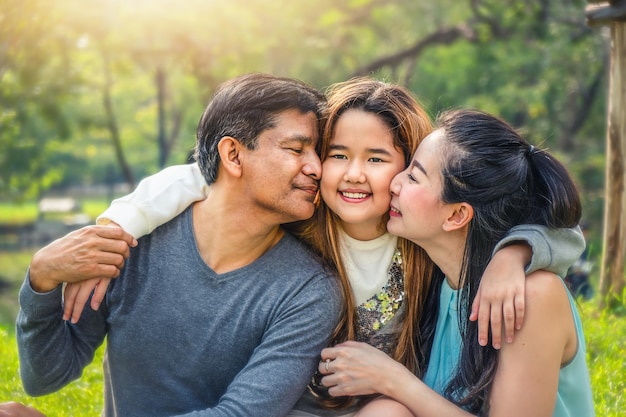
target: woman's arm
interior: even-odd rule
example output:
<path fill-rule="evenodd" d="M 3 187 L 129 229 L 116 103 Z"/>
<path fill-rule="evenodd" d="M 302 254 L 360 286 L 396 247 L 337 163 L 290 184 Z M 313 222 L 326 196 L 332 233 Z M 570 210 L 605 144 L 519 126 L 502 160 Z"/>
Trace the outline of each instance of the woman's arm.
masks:
<path fill-rule="evenodd" d="M 515 342 L 505 345 L 499 352 L 498 369 L 494 380 L 490 397 L 490 416 L 508 416 L 512 417 L 525 416 L 552 417 L 557 395 L 560 367 L 570 361 L 576 353 L 578 342 L 572 313 L 565 287 L 558 276 L 544 271 L 538 271 L 528 276 L 526 283 L 527 312 L 524 326 L 516 335 Z"/>

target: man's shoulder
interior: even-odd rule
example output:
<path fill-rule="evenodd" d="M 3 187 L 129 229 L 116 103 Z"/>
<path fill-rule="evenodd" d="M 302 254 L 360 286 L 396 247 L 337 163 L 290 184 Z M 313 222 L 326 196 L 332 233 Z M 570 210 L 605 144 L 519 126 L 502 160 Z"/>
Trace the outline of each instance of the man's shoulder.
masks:
<path fill-rule="evenodd" d="M 292 268 L 296 270 L 300 269 L 309 270 L 325 275 L 334 277 L 336 273 L 335 269 L 323 260 L 308 244 L 297 237 L 286 232 L 284 237 L 279 243 L 276 248 L 277 249 L 274 255 L 281 257 L 285 263 L 291 264 Z"/>
<path fill-rule="evenodd" d="M 338 281 L 336 278 L 336 272 L 329 266 L 323 263 L 319 256 L 313 252 L 307 244 L 298 238 L 286 232 L 284 237 L 272 250 L 270 257 L 272 261 L 278 263 L 277 271 L 280 270 L 287 274 L 296 275 L 301 279 L 307 277 L 312 279 L 329 290 L 338 286 Z"/>
<path fill-rule="evenodd" d="M 149 234 L 141 237 L 140 240 L 152 240 L 165 238 L 169 240 L 178 236 L 185 238 L 193 234 L 193 225 L 192 210 L 193 204 L 192 204 L 181 212 L 181 213 L 168 221 L 154 228 L 154 230 Z"/>
<path fill-rule="evenodd" d="M 313 251 L 307 243 L 286 231 L 284 236 L 278 244 L 277 247 L 283 254 L 293 256 L 296 261 L 307 263 L 317 267 L 322 267 L 322 261 Z"/>

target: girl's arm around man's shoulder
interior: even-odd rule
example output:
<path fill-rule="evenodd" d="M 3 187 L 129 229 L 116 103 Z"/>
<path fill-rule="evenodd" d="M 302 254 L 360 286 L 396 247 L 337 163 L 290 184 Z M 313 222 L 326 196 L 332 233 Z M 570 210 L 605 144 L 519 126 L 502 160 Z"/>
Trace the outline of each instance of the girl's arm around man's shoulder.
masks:
<path fill-rule="evenodd" d="M 209 193 L 209 188 L 197 164 L 193 164 L 172 166 L 142 180 L 133 192 L 113 201 L 108 209 L 97 218 L 98 224 L 106 224 L 111 221 L 116 223 L 137 238 L 150 233 L 157 227 L 167 222 L 178 215 L 193 202 L 205 199 Z"/>

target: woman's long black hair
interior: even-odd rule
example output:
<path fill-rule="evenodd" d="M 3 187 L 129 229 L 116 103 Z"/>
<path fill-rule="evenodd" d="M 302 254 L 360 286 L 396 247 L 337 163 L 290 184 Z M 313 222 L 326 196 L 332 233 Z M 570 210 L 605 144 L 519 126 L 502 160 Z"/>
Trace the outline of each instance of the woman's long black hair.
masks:
<path fill-rule="evenodd" d="M 582 208 L 576 187 L 564 166 L 548 153 L 532 146 L 504 121 L 494 116 L 474 110 L 453 110 L 440 115 L 437 120 L 437 127 L 443 130 L 444 135 L 442 200 L 447 203 L 467 202 L 474 208 L 474 216 L 469 225 L 460 279 L 459 318 L 463 343 L 457 369 L 445 392 L 445 396 L 470 412 L 487 412 L 489 391 L 497 369 L 498 352 L 489 344 L 484 347 L 479 345 L 477 323 L 469 321 L 469 306 L 476 295 L 479 284 L 496 244 L 515 226 L 523 224 L 539 224 L 554 228 L 568 228 L 576 226 L 580 220 Z M 432 328 L 432 314 L 431 319 L 422 325 L 426 328 Z M 431 290 L 429 306 L 435 304 L 434 294 Z"/>

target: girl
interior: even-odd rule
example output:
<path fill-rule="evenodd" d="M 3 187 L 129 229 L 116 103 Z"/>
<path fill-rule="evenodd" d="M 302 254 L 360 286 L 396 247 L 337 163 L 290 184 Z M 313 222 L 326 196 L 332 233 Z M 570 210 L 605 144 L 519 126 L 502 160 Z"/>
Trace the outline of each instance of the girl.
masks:
<path fill-rule="evenodd" d="M 342 316 L 332 337 L 332 345 L 349 339 L 365 342 L 390 355 L 413 372 L 418 372 L 425 359 L 420 353 L 424 350 L 413 342 L 419 339 L 419 319 L 423 314 L 423 289 L 428 287 L 432 265 L 423 251 L 407 240 L 398 238 L 386 231 L 390 199 L 389 186 L 394 176 L 404 169 L 418 144 L 432 129 L 429 117 L 411 94 L 402 87 L 366 78 L 359 78 L 331 86 L 327 91 L 328 107 L 320 145 L 323 174 L 320 186 L 322 200 L 313 218 L 303 223 L 285 226 L 309 243 L 317 254 L 331 267 L 337 270 L 342 286 L 345 303 Z M 195 200 L 210 197 L 210 189 L 193 166 L 173 167 L 143 182 L 134 194 L 117 201 L 100 217 L 111 219 L 136 236 L 144 234 L 174 216 Z M 293 415 L 342 415 L 354 411 L 360 401 L 349 398 L 314 398 L 327 397 L 324 388 L 313 383 L 310 390 L 297 405 Z M 530 260 L 530 255 L 520 245 L 499 251 L 490 279 L 500 284 L 500 275 L 516 277 L 506 286 L 517 288 L 516 303 L 523 302 L 524 265 Z M 499 302 L 496 312 L 502 313 L 504 304 L 509 317 L 506 336 L 510 341 L 513 332 L 514 298 L 513 294 L 504 301 L 483 302 L 482 306 Z M 543 241 L 544 229 L 536 228 L 529 233 L 525 231 L 509 235 L 501 244 L 520 240 Z M 492 343 L 500 346 L 501 324 L 496 317 Z M 484 323 L 481 343 L 486 345 L 488 329 Z M 69 295 L 66 311 L 69 317 L 73 297 Z M 570 232 L 562 239 L 565 244 L 576 233 Z M 547 257 L 539 260 L 540 266 L 548 265 Z M 577 251 L 565 263 L 570 263 L 579 255 Z M 518 313 L 516 325 L 520 326 L 522 316 Z M 490 321 L 488 313 L 482 323 Z"/>
<path fill-rule="evenodd" d="M 476 344 L 476 325 L 469 320 L 469 302 L 475 294 L 496 243 L 515 226 L 526 223 L 542 224 L 552 228 L 574 227 L 581 217 L 581 204 L 576 189 L 565 168 L 546 152 L 533 147 L 501 119 L 477 111 L 461 110 L 442 115 L 437 123 L 439 127 L 420 144 L 408 168 L 396 176 L 391 185 L 392 197 L 388 230 L 421 246 L 436 265 L 423 316 L 421 337 L 428 366 L 417 374 L 365 344 L 350 342 L 323 350 L 320 372 L 326 375 L 322 380 L 331 395 L 381 394 L 386 395 L 362 409 L 358 416 L 388 415 L 425 417 L 482 415 L 495 416 L 594 416 L 581 323 L 572 297 L 559 276 L 545 271 L 533 272 L 526 280 L 526 311 L 523 328 L 517 332 L 514 341 L 498 350 Z"/>

